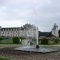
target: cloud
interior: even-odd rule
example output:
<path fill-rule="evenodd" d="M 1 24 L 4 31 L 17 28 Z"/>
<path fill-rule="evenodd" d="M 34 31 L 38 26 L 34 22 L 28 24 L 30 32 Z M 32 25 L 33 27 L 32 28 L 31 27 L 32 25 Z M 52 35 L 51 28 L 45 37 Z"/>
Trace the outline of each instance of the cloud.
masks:
<path fill-rule="evenodd" d="M 22 24 L 21 23 L 23 22 L 23 24 L 28 23 L 34 24 L 34 25 L 38 26 L 41 31 L 51 31 L 52 27 L 55 22 L 59 25 L 60 20 L 59 22 L 60 18 L 60 2 L 59 4 L 60 0 L 0 0 L 0 23 L 2 19 L 2 21 L 5 21 L 9 21 L 9 22 L 14 21 L 15 23 L 15 21 L 19 23 L 20 22 L 20 24 L 19 24 L 21 27 Z M 3 25 L 5 24 L 1 23 L 0 25 L 4 26 Z M 18 26 L 14 24 L 15 25 L 11 25 L 11 26 Z M 9 24 L 11 23 L 8 24 L 8 22 L 7 23 L 8 25 L 9 27 L 10 25 Z M 21 22 L 19 21 L 23 21 Z"/>
<path fill-rule="evenodd" d="M 29 14 L 30 17 L 30 13 L 32 13 L 30 10 L 32 10 L 33 8 L 38 8 L 38 6 L 41 6 L 42 4 L 44 4 L 45 1 L 45 4 L 48 0 L 43 0 L 43 2 L 41 0 L 37 0 L 37 1 L 36 0 L 3 0 L 2 1 L 0 0 L 0 1 L 2 4 L 1 4 L 1 8 L 0 8 L 2 11 L 1 14 L 3 14 L 3 16 L 5 16 L 6 17 L 6 20 L 8 18 L 10 19 L 11 17 L 14 17 L 18 19 L 19 18 L 23 17 L 23 18 L 26 17 L 27 18 L 29 13 Z M 6 17 L 6 16 L 9 16 L 9 17 Z M 16 17 L 17 15 L 18 17 Z M 4 3 L 4 2 L 6 2 Z M 3 14 L 4 13 L 4 14 Z M 6 14 L 6 15 L 5 14 Z M 26 15 L 27 14 L 27 15 Z M 9 17 L 10 17 L 10 18 Z"/>
<path fill-rule="evenodd" d="M 1 27 L 20 27 L 24 25 L 24 24 L 28 22 L 25 21 L 25 23 L 22 19 L 20 20 L 16 21 L 18 20 L 4 20 L 4 23 L 2 19 L 0 22 Z"/>

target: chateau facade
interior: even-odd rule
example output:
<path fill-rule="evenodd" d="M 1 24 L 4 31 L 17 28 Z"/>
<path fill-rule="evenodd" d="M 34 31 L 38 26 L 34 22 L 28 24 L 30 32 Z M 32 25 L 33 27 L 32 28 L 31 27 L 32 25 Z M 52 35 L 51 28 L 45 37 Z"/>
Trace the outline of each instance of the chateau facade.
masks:
<path fill-rule="evenodd" d="M 57 23 L 55 23 L 52 30 L 52 35 L 56 37 L 59 37 L 59 29 L 57 25 L 55 24 Z"/>
<path fill-rule="evenodd" d="M 36 29 L 32 27 L 29 29 L 27 29 L 19 27 L 12 27 L 4 28 L 0 27 L 0 36 L 9 37 L 26 37 L 24 38 L 31 37 L 36 37 Z"/>

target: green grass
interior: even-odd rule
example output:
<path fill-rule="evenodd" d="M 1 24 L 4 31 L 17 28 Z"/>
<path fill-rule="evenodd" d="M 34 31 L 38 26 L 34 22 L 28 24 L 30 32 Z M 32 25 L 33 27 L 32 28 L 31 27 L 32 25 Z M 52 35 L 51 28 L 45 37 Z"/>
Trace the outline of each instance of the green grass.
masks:
<path fill-rule="evenodd" d="M 1 44 L 12 44 L 13 42 L 14 41 L 7 39 L 3 39 L 5 40 L 1 40 L 0 43 Z"/>
<path fill-rule="evenodd" d="M 13 44 L 13 41 L 8 39 L 3 39 L 5 40 L 0 40 L 0 48 L 9 47 L 19 47 L 23 45 L 21 44 Z M 54 40 L 49 40 L 49 44 L 47 45 L 42 45 L 40 41 L 39 39 L 39 45 L 42 47 L 49 47 L 60 46 L 60 40 L 58 44 L 56 44 L 55 45 Z M 36 39 L 33 39 L 33 42 L 36 47 Z"/>
<path fill-rule="evenodd" d="M 11 59 L 4 58 L 0 58 L 0 60 L 9 60 Z"/>
<path fill-rule="evenodd" d="M 11 47 L 19 47 L 23 45 L 18 44 L 0 44 L 0 48 Z"/>
<path fill-rule="evenodd" d="M 46 48 L 56 47 L 53 45 L 38 45 L 41 47 L 48 47 Z"/>
<path fill-rule="evenodd" d="M 19 47 L 23 45 L 18 44 L 0 44 L 0 48 L 12 47 Z M 38 45 L 41 47 L 51 48 L 54 47 L 60 47 L 60 44 L 56 44 L 58 45 Z M 34 46 L 36 46 L 35 44 Z"/>
<path fill-rule="evenodd" d="M 38 46 L 48 48 L 59 47 L 60 49 L 60 44 L 55 44 L 57 45 L 40 45 Z"/>
<path fill-rule="evenodd" d="M 55 45 L 60 44 L 60 40 L 56 39 L 50 39 L 52 40 L 48 40 L 48 45 Z M 39 41 L 39 45 L 41 45 L 41 38 Z"/>

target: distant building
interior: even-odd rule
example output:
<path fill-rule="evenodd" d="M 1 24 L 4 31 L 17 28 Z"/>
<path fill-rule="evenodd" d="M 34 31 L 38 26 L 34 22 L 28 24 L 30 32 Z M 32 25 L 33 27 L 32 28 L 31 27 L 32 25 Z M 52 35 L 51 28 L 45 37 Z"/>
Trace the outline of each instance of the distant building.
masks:
<path fill-rule="evenodd" d="M 56 37 L 59 37 L 59 32 L 58 34 L 59 31 L 58 26 L 55 24 L 57 23 L 55 23 L 52 30 L 52 35 Z"/>
<path fill-rule="evenodd" d="M 15 37 L 13 36 L 22 37 L 26 37 L 24 38 L 30 37 L 34 37 L 35 39 L 36 35 L 36 31 L 35 27 L 30 27 L 30 29 L 27 29 L 23 27 L 12 27 L 4 28 L 0 27 L 0 36 L 9 37 Z M 28 28 L 29 28 L 29 27 L 28 26 Z"/>

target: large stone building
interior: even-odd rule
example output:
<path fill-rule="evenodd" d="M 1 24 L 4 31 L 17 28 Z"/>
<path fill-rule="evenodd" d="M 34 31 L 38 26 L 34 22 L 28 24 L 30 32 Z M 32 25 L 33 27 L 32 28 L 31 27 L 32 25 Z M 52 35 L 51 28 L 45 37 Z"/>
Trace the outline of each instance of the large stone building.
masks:
<path fill-rule="evenodd" d="M 15 37 L 13 36 L 22 37 L 26 37 L 24 38 L 29 37 L 36 37 L 36 31 L 35 27 L 31 27 L 29 28 L 28 26 L 28 29 L 23 27 L 14 27 L 2 28 L 0 25 L 0 36 L 9 37 Z"/>
<path fill-rule="evenodd" d="M 57 25 L 55 24 L 57 23 L 55 23 L 52 30 L 52 35 L 56 37 L 59 37 L 59 29 Z"/>

